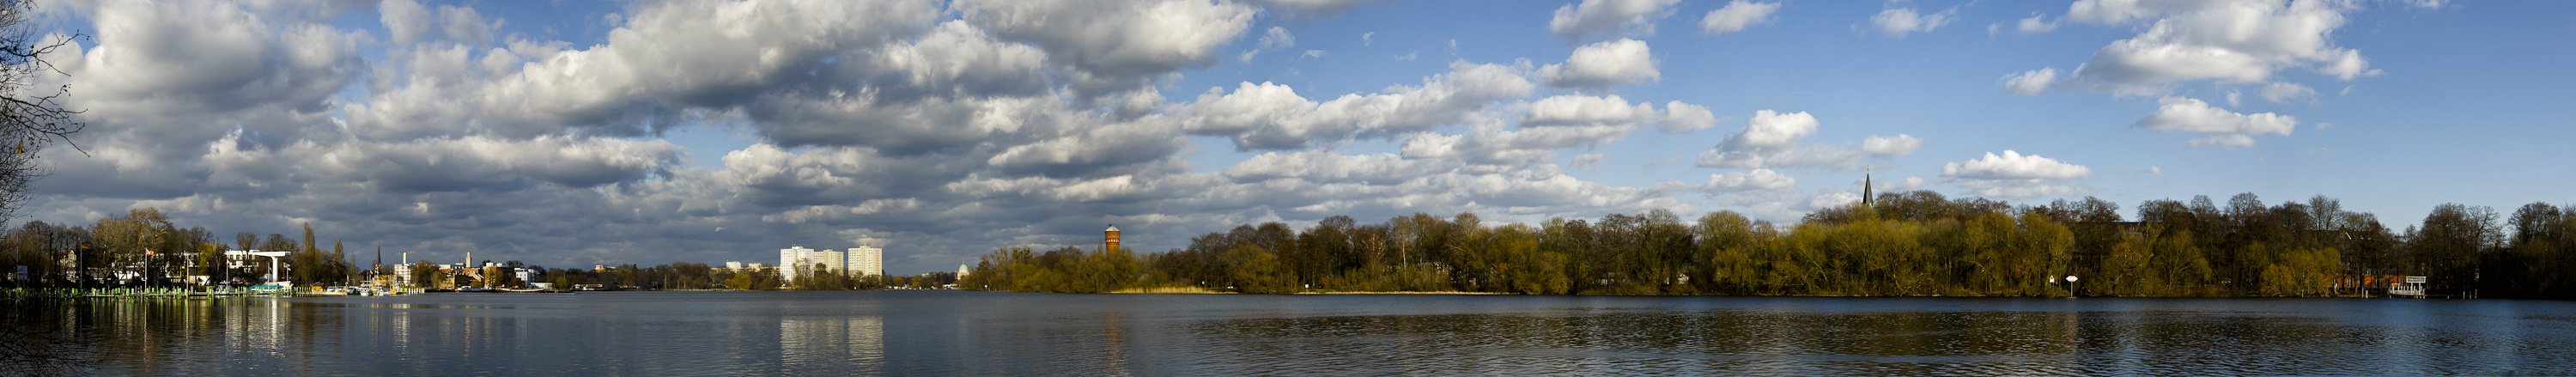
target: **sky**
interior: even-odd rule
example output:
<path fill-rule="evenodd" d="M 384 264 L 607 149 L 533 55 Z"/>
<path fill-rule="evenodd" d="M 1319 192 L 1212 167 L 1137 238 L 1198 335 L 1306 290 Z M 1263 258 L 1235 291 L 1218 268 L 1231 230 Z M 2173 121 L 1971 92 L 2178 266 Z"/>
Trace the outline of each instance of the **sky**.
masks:
<path fill-rule="evenodd" d="M 36 33 L 82 37 L 44 57 L 59 69 L 30 88 L 65 88 L 86 129 L 41 155 L 52 171 L 16 220 L 82 224 L 147 206 L 218 233 L 296 234 L 303 223 L 351 250 L 453 263 L 465 257 L 546 265 L 775 262 L 776 249 L 882 246 L 890 274 L 947 271 L 1000 247 L 1092 246 L 1115 223 L 1127 247 L 1148 253 L 1183 247 L 1191 236 L 1274 220 L 1302 228 L 1337 214 L 1374 224 L 1399 215 L 1475 213 L 1490 225 L 1670 209 L 1686 219 L 1721 210 L 1782 223 L 1859 198 L 1865 173 L 1878 191 L 1919 190 L 2035 205 L 2094 196 L 2132 209 L 2142 201 L 2256 193 L 2267 205 L 2325 195 L 2401 229 L 2443 202 L 2511 209 L 2529 202 L 2567 203 L 2576 169 L 2565 166 L 2575 117 L 2576 2 L 2166 0 L 1798 2 L 1640 0 L 1424 2 L 1343 0 L 981 1 L 147 1 L 42 2 Z"/>

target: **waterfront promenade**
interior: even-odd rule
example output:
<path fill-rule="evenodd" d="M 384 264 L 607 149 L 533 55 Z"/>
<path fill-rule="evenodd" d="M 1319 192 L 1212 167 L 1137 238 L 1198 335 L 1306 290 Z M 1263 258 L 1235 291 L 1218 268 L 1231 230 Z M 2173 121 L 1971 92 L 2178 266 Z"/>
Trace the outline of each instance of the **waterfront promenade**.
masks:
<path fill-rule="evenodd" d="M 292 294 L 282 290 L 276 291 L 226 288 L 25 288 L 0 289 L 0 298 L 17 299 L 44 298 L 129 298 L 152 297 L 218 297 L 264 295 L 284 296 Z"/>

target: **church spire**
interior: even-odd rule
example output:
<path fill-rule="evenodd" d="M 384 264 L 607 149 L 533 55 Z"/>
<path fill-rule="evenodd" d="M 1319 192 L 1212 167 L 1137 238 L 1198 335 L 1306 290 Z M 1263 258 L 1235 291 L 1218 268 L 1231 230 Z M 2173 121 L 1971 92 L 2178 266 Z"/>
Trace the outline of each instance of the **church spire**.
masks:
<path fill-rule="evenodd" d="M 1870 175 L 1871 166 L 1865 164 L 1864 187 L 1864 191 L 1861 204 L 1865 206 L 1871 206 L 1872 204 L 1873 188 L 1870 186 L 1873 186 Z"/>

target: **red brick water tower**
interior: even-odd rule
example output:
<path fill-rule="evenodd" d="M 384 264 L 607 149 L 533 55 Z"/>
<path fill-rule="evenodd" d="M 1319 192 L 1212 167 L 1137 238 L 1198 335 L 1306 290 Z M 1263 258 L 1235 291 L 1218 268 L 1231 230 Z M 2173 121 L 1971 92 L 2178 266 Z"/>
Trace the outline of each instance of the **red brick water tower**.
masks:
<path fill-rule="evenodd" d="M 1116 250 L 1119 246 L 1120 242 L 1120 231 L 1113 224 L 1104 231 L 1104 241 L 1102 251 Z"/>

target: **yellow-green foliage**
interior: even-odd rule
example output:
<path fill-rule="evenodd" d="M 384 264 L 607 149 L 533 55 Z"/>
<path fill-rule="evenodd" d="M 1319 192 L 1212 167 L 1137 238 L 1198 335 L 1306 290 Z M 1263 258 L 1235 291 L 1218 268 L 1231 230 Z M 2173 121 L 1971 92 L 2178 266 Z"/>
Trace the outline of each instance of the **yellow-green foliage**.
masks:
<path fill-rule="evenodd" d="M 2148 296 L 2161 294 L 2161 288 L 2174 283 L 2153 266 L 2156 260 L 2155 246 L 2161 238 L 2154 231 L 2141 235 L 2124 235 L 2100 264 L 2098 274 L 2089 278 L 2093 282 L 2090 291 L 2100 294 L 2119 296 Z"/>
<path fill-rule="evenodd" d="M 2262 276 L 2262 294 L 2270 296 L 2313 296 L 2326 294 L 2331 283 L 2330 278 L 2341 256 L 2339 252 L 2332 248 L 2295 250 L 2271 256 L 2274 263 L 2268 265 Z"/>
<path fill-rule="evenodd" d="M 1719 245 L 1706 246 L 1721 276 L 1752 276 L 1760 279 L 1720 279 L 1718 290 L 1770 294 L 1858 295 L 1922 295 L 1945 294 L 1999 295 L 2055 295 L 2047 279 L 2063 272 L 2072 232 L 2038 215 L 2017 217 L 1993 212 L 1963 223 L 1953 221 L 1925 222 L 1880 219 L 1863 209 L 1854 220 L 1840 223 L 1802 223 L 1785 236 L 1763 237 L 1728 213 L 1714 215 L 1699 228 Z M 1726 286 L 1748 282 L 1759 285 L 1750 287 Z"/>
<path fill-rule="evenodd" d="M 2098 276 L 2089 277 L 2091 283 L 2083 288 L 2090 294 L 2121 296 L 2186 296 L 2198 294 L 2207 283 L 2213 271 L 2192 241 L 2189 231 L 2166 232 L 2162 226 L 2149 226 L 2140 232 L 2122 234 L 2108 255 L 2100 264 Z"/>
<path fill-rule="evenodd" d="M 1612 216 L 1599 223 L 1550 221 L 1545 228 L 1519 224 L 1486 227 L 1467 214 L 1454 223 L 1430 216 L 1399 217 L 1402 227 L 1372 228 L 1398 234 L 1382 243 L 1366 238 L 1354 248 L 1379 262 L 1317 273 L 1299 269 L 1348 263 L 1300 261 L 1317 255 L 1284 252 L 1316 247 L 1310 237 L 1303 244 L 1247 226 L 1236 235 L 1212 235 L 1200 238 L 1223 253 L 1176 252 L 1154 256 L 1155 271 L 1138 271 L 1145 263 L 1120 251 L 1090 254 L 1071 248 L 1040 254 L 1025 248 L 1003 248 L 983 258 L 983 265 L 962 281 L 967 288 L 1035 292 L 1105 292 L 1150 285 L 1185 286 L 1250 293 L 1290 293 L 1314 288 L 1333 291 L 1454 291 L 1541 294 L 1591 293 L 1598 294 L 1979 295 L 2028 296 L 2063 294 L 2046 281 L 2065 272 L 2072 236 L 2066 227 L 2034 214 L 1982 213 L 1965 222 L 1880 219 L 1868 208 L 1856 208 L 1853 221 L 1805 222 L 1784 233 L 1726 210 L 1706 215 L 1693 227 L 1660 210 L 1644 216 Z M 1397 256 L 1367 255 L 1381 249 Z"/>
<path fill-rule="evenodd" d="M 1319 291 L 1450 291 L 1537 294 L 1677 294 L 1907 296 L 1946 295 L 2009 296 L 2107 295 L 2111 296 L 2328 295 L 2333 275 L 2405 273 L 2392 267 L 2416 257 L 2402 245 L 2368 215 L 2342 212 L 2338 203 L 2324 197 L 2267 208 L 2249 193 L 2232 199 L 2224 211 L 2207 199 L 2150 201 L 2137 207 L 2140 222 L 2122 221 L 2118 205 L 2094 199 L 2027 208 L 1978 198 L 1951 200 L 1927 191 L 1882 194 L 1872 206 L 1850 205 L 1819 210 L 1796 224 L 1777 225 L 1728 211 L 1708 213 L 1689 223 L 1669 211 L 1609 215 L 1589 220 L 1550 219 L 1536 224 L 1489 224 L 1473 213 L 1446 217 L 1417 213 L 1366 225 L 1336 215 L 1301 231 L 1280 223 L 1248 224 L 1191 238 L 1185 248 L 1139 257 L 1120 252 L 1088 253 L 1072 248 L 1039 254 L 1022 247 L 997 250 L 963 282 L 970 289 L 1052 292 L 1101 292 L 1140 287 L 1174 287 L 1252 293 Z M 2530 209 L 2531 233 L 2517 237 L 2515 258 L 2531 261 L 2534 272 L 2576 263 L 2576 253 L 2561 251 L 2576 243 L 2576 221 Z M 2529 281 L 2570 281 L 2548 286 L 2532 284 L 2534 292 L 2576 292 L 2576 279 L 2533 277 Z M 2082 276 L 2082 285 L 2062 282 L 2067 275 Z"/>
<path fill-rule="evenodd" d="M 960 286 L 973 289 L 1031 292 L 1074 293 L 1101 293 L 1136 287 L 1141 280 L 1139 262 L 1124 249 L 1090 252 L 1069 248 L 1037 254 L 1027 247 L 1005 247 L 982 258 L 981 267 L 959 281 Z"/>
<path fill-rule="evenodd" d="M 1240 245 L 1227 255 L 1227 259 L 1236 261 L 1232 274 L 1235 278 L 1237 289 L 1246 293 L 1290 293 L 1296 290 L 1285 276 L 1277 255 L 1252 245 Z"/>

